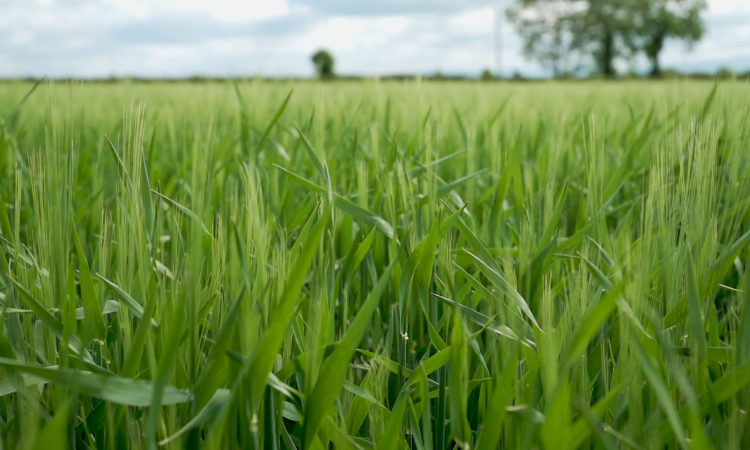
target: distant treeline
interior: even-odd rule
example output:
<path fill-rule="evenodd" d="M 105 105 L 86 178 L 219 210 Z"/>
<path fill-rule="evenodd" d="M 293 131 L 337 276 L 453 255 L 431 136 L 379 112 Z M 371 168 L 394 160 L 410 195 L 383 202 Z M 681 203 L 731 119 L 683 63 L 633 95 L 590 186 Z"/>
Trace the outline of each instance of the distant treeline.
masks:
<path fill-rule="evenodd" d="M 428 81 L 464 81 L 468 82 L 485 81 L 507 81 L 526 82 L 556 80 L 582 81 L 604 79 L 599 75 L 583 77 L 577 76 L 549 78 L 541 77 L 532 77 L 517 73 L 511 76 L 498 76 L 493 74 L 483 73 L 479 76 L 434 73 L 428 75 L 398 74 L 379 76 L 336 75 L 325 79 L 325 82 L 377 80 L 388 81 L 414 81 L 418 79 Z M 216 82 L 224 82 L 229 80 L 248 81 L 287 82 L 294 81 L 319 81 L 315 78 L 307 77 L 278 77 L 256 76 L 233 77 L 200 76 L 178 77 L 137 77 L 127 76 L 123 77 L 111 76 L 98 78 L 49 77 L 45 79 L 60 82 L 113 83 L 128 82 L 149 83 L 162 82 L 186 82 L 193 83 Z M 722 69 L 716 72 L 683 72 L 672 70 L 664 70 L 661 76 L 665 79 L 694 79 L 698 80 L 733 79 L 750 80 L 750 70 L 742 72 L 734 72 L 727 69 Z M 0 82 L 36 82 L 41 78 L 29 77 L 18 77 L 14 78 L 0 78 Z M 613 79 L 626 80 L 648 79 L 652 77 L 636 74 L 624 74 Z"/>

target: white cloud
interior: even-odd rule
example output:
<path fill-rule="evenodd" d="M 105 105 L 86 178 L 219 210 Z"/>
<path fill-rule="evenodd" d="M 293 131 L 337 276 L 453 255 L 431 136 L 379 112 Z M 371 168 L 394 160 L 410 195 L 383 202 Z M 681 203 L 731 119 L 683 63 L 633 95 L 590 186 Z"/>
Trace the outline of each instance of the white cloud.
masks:
<path fill-rule="evenodd" d="M 711 0 L 705 17 L 706 31 L 705 37 L 691 49 L 687 48 L 684 44 L 676 42 L 670 42 L 665 49 L 663 57 L 664 66 L 697 71 L 714 71 L 720 68 L 725 67 L 736 70 L 750 70 L 750 3 L 745 0 Z"/>
<path fill-rule="evenodd" d="M 213 0 L 209 1 L 203 0 L 172 0 L 160 4 L 162 9 L 172 9 L 179 12 L 198 13 L 207 14 L 218 20 L 226 22 L 241 22 L 259 20 L 281 15 L 286 14 L 289 10 L 285 0 Z"/>
<path fill-rule="evenodd" d="M 145 18 L 151 15 L 168 12 L 179 13 L 196 13 L 205 15 L 214 19 L 226 22 L 239 22 L 265 19 L 287 13 L 289 9 L 285 0 L 162 0 L 158 1 L 150 0 L 111 0 L 104 4 L 115 8 L 122 13 L 141 18 Z M 53 0 L 35 0 L 39 1 L 55 1 Z"/>
<path fill-rule="evenodd" d="M 379 2 L 359 2 L 344 0 L 0 0 L 0 76 L 107 76 L 111 74 L 151 76 L 228 75 L 310 75 L 312 70 L 308 56 L 319 47 L 329 48 L 335 54 L 338 72 L 348 74 L 429 73 L 439 70 L 446 73 L 478 74 L 481 68 L 494 66 L 494 17 L 497 0 L 383 0 Z M 670 43 L 665 50 L 663 61 L 665 67 L 711 71 L 725 65 L 739 70 L 750 69 L 750 4 L 745 0 L 710 0 L 706 18 L 708 30 L 705 38 L 689 53 L 681 43 Z M 501 23 L 503 73 L 517 71 L 537 75 L 544 73 L 538 65 L 521 57 L 521 41 L 503 19 Z"/>
<path fill-rule="evenodd" d="M 741 13 L 747 13 L 748 9 L 748 4 L 746 0 L 711 0 L 709 3 L 709 12 L 712 14 Z"/>

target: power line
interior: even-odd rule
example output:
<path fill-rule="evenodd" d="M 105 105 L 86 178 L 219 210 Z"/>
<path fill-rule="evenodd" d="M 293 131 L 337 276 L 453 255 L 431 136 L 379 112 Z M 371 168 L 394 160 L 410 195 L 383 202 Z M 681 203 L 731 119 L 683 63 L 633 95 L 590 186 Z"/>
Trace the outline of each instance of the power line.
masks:
<path fill-rule="evenodd" d="M 502 36 L 502 9 L 500 6 L 496 6 L 494 10 L 494 67 L 496 75 L 502 75 Z"/>

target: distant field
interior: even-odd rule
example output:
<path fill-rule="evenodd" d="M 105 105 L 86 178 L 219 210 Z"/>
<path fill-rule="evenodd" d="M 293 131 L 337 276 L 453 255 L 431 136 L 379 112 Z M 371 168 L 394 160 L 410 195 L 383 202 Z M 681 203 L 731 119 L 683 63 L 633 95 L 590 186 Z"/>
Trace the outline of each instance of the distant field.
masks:
<path fill-rule="evenodd" d="M 750 448 L 750 83 L 710 82 L 425 83 L 374 82 L 42 84 L 16 109 L 32 83 L 0 83 L 0 434 L 4 448 L 180 448 L 520 448 Z"/>

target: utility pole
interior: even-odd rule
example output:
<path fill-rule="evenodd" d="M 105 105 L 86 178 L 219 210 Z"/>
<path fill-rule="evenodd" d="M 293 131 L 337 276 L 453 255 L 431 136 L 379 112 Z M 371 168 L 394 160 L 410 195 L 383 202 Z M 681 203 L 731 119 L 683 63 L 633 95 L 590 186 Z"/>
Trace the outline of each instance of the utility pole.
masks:
<path fill-rule="evenodd" d="M 494 66 L 496 76 L 502 76 L 502 27 L 502 9 L 500 6 L 496 6 L 494 10 Z"/>

